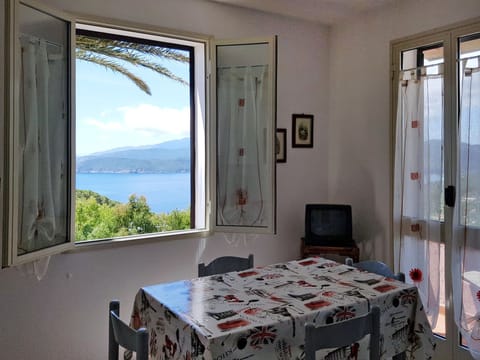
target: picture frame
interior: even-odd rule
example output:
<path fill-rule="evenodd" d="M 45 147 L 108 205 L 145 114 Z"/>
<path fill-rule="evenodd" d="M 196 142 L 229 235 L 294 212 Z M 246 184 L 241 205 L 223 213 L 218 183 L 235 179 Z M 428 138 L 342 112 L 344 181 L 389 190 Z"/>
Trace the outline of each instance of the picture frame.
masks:
<path fill-rule="evenodd" d="M 287 156 L 286 147 L 286 137 L 287 129 L 285 128 L 277 128 L 276 131 L 275 150 L 276 158 L 276 162 L 279 163 L 286 163 Z"/>
<path fill-rule="evenodd" d="M 313 115 L 303 114 L 292 114 L 292 147 L 297 148 L 313 148 Z"/>

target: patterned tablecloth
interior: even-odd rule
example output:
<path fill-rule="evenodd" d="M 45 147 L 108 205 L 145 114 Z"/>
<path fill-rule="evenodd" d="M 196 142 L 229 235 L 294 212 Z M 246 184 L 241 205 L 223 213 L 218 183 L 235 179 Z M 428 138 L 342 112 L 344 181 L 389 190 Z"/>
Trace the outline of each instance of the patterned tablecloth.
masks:
<path fill-rule="evenodd" d="M 435 344 L 431 329 L 425 315 L 416 287 L 321 258 L 310 258 L 301 260 L 271 265 L 240 272 L 233 272 L 221 275 L 149 286 L 141 289 L 136 296 L 132 316 L 131 325 L 136 328 L 143 326 L 149 330 L 150 355 L 152 359 L 210 359 L 214 360 L 267 359 L 304 359 L 304 323 L 326 324 L 341 321 L 366 313 L 373 304 L 381 308 L 382 360 L 406 350 L 407 359 L 432 359 Z M 367 338 L 356 344 L 343 348 L 326 350 L 320 354 L 322 359 L 367 359 Z"/>

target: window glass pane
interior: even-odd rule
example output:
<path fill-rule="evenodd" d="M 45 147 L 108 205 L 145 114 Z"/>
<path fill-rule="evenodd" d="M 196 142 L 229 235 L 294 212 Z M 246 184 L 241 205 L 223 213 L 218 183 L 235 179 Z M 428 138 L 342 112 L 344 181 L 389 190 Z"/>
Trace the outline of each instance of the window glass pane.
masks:
<path fill-rule="evenodd" d="M 479 56 L 480 54 L 480 35 L 477 34 L 476 36 L 472 36 L 466 37 L 460 39 L 459 51 L 460 59 L 463 59 L 468 58 L 474 56 Z"/>
<path fill-rule="evenodd" d="M 478 120 L 480 112 L 480 95 L 478 91 L 480 78 L 480 66 L 479 62 L 480 52 L 480 34 L 474 34 L 459 39 L 459 77 L 461 86 L 459 90 L 460 94 L 460 122 L 459 129 L 460 133 L 459 164 L 460 176 L 459 193 L 461 202 L 460 211 L 461 215 L 460 218 L 461 224 L 471 226 L 480 227 L 480 167 L 477 166 L 480 164 L 480 121 Z"/>
<path fill-rule="evenodd" d="M 19 202 L 19 226 L 18 255 L 22 255 L 41 249 L 68 242 L 69 186 L 69 90 L 69 80 L 67 74 L 69 63 L 69 23 L 25 5 L 20 4 L 18 14 L 20 53 L 20 87 L 18 96 L 19 118 L 16 130 L 18 143 L 17 154 L 18 178 L 17 187 Z"/>
<path fill-rule="evenodd" d="M 422 50 L 423 60 L 423 64 L 424 66 L 443 63 L 444 61 L 443 46 L 437 46 Z"/>
<path fill-rule="evenodd" d="M 270 62 L 271 44 L 267 42 L 217 45 L 217 184 L 216 225 L 255 228 L 273 229 L 274 194 L 273 151 L 273 115 L 272 100 L 274 93 L 272 86 L 273 73 Z"/>
<path fill-rule="evenodd" d="M 95 27 L 94 30 L 77 30 L 77 62 L 76 189 L 76 240 L 104 239 L 194 228 L 194 185 L 192 147 L 194 143 L 191 77 L 192 73 L 193 51 L 191 47 L 167 42 L 162 38 L 131 32 L 117 32 L 111 29 Z"/>
<path fill-rule="evenodd" d="M 444 63 L 444 47 L 440 44 L 436 44 L 423 47 L 402 51 L 401 66 L 401 70 L 405 70 L 414 69 L 422 66 L 426 66 L 440 64 Z"/>
<path fill-rule="evenodd" d="M 403 70 L 412 69 L 417 67 L 417 49 L 411 49 L 413 50 L 403 51 L 402 54 L 402 63 L 401 70 Z"/>

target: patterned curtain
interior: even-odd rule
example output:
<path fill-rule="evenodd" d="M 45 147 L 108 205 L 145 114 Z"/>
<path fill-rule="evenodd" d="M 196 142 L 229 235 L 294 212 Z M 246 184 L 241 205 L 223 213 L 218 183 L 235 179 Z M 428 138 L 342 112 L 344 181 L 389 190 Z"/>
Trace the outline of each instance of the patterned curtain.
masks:
<path fill-rule="evenodd" d="M 266 208 L 270 202 L 265 198 L 266 190 L 267 169 L 265 165 L 266 153 L 265 140 L 266 118 L 265 114 L 267 107 L 265 99 L 268 72 L 266 66 L 248 66 L 218 69 L 218 77 L 217 104 L 218 108 L 217 145 L 217 225 L 228 225 L 266 226 L 268 220 L 265 215 L 269 213 Z"/>
<path fill-rule="evenodd" d="M 461 89 L 459 135 L 459 161 L 458 202 L 459 206 L 454 223 L 454 240 L 452 266 L 455 320 L 461 334 L 463 342 L 467 344 L 472 356 L 476 359 L 480 359 L 480 57 L 461 61 Z"/>
<path fill-rule="evenodd" d="M 402 72 L 400 77 L 396 129 L 395 176 L 395 236 L 398 252 L 396 262 L 402 272 L 406 274 L 406 281 L 417 285 L 430 323 L 435 328 L 439 310 L 440 278 L 440 255 L 441 233 L 440 225 L 443 220 L 443 80 L 441 64 Z"/>

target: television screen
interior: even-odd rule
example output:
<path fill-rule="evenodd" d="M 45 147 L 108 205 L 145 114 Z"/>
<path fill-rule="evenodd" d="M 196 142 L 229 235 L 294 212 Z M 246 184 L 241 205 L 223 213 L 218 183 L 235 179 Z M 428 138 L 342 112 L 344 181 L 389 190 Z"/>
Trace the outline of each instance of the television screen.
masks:
<path fill-rule="evenodd" d="M 352 224 L 351 205 L 321 204 L 306 204 L 305 233 L 305 243 L 311 245 L 336 246 L 342 246 L 349 245 L 353 242 L 352 237 Z"/>

